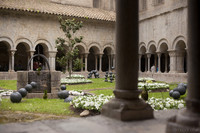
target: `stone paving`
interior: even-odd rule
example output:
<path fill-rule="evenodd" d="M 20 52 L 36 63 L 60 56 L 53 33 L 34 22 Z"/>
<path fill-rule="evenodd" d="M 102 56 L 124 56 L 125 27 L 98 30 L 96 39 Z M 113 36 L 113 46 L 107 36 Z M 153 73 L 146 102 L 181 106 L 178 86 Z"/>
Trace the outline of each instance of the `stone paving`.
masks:
<path fill-rule="evenodd" d="M 165 133 L 166 122 L 168 118 L 169 118 L 174 115 L 179 111 L 177 110 L 165 110 L 163 111 L 154 111 L 154 113 L 155 119 L 140 121 L 127 122 L 123 122 L 105 117 L 101 115 L 88 117 L 84 118 L 73 118 L 58 120 L 51 120 L 37 121 L 29 123 L 18 123 L 4 124 L 0 125 L 0 133 Z"/>

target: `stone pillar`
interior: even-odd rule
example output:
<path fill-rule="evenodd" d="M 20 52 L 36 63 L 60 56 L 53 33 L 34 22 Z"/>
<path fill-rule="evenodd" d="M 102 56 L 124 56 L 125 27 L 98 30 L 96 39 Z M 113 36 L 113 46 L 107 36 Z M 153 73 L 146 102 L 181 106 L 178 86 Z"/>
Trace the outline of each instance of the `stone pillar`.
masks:
<path fill-rule="evenodd" d="M 176 53 L 176 58 L 177 56 L 176 63 L 177 67 L 175 68 L 177 68 L 177 72 L 180 73 L 184 73 L 184 55 L 185 55 L 184 51 L 180 51 Z"/>
<path fill-rule="evenodd" d="M 58 51 L 49 51 L 49 58 L 50 70 L 55 71 L 55 67 L 56 59 L 55 60 L 57 52 Z"/>
<path fill-rule="evenodd" d="M 98 68 L 98 55 L 95 55 L 95 70 L 99 69 Z"/>
<path fill-rule="evenodd" d="M 88 54 L 86 52 L 85 57 L 85 72 L 87 72 L 87 60 Z"/>
<path fill-rule="evenodd" d="M 158 68 L 157 61 L 157 55 L 155 53 L 154 58 L 154 62 L 155 68 L 155 72 L 157 72 L 157 66 Z"/>
<path fill-rule="evenodd" d="M 83 64 L 82 66 L 83 62 L 83 55 L 82 54 L 80 55 L 81 59 L 81 73 L 83 70 Z"/>
<path fill-rule="evenodd" d="M 148 59 L 146 54 L 145 59 L 145 72 L 149 71 L 148 70 Z"/>
<path fill-rule="evenodd" d="M 149 53 L 147 54 L 148 64 L 148 71 L 146 72 L 150 72 L 150 62 L 151 54 Z"/>
<path fill-rule="evenodd" d="M 116 58 L 117 59 L 116 63 L 116 86 L 114 92 L 115 98 L 111 100 L 103 106 L 102 111 L 102 115 L 103 115 L 124 121 L 139 120 L 153 118 L 153 111 L 151 107 L 146 102 L 142 100 L 138 97 L 141 92 L 138 88 L 137 83 L 138 85 L 138 38 L 139 40 L 138 31 L 139 26 L 138 15 L 139 17 L 138 10 L 138 0 L 117 0 L 116 3 L 117 14 L 116 17 Z"/>
<path fill-rule="evenodd" d="M 169 50 L 170 62 L 170 73 L 176 73 L 176 51 L 175 50 L 171 50 L 170 52 Z"/>
<path fill-rule="evenodd" d="M 139 72 L 141 72 L 141 59 L 142 55 L 140 53 L 139 55 Z"/>
<path fill-rule="evenodd" d="M 12 70 L 12 56 L 10 50 L 9 52 L 9 72 L 13 71 Z"/>
<path fill-rule="evenodd" d="M 11 59 L 12 63 L 11 64 L 11 72 L 14 72 L 14 59 L 15 51 L 11 51 Z"/>
<path fill-rule="evenodd" d="M 108 65 L 108 71 L 110 71 L 111 65 L 111 55 L 108 55 L 108 62 L 109 60 Z"/>
<path fill-rule="evenodd" d="M 186 101 L 186 109 L 179 111 L 179 113 L 168 121 L 167 126 L 166 133 L 200 133 L 200 81 L 199 83 L 200 75 L 200 68 L 199 70 L 200 62 L 200 51 L 199 53 L 200 45 L 200 30 L 199 32 L 200 26 L 200 1 L 198 0 L 188 0 L 188 52 L 188 87 L 187 92 L 188 90 Z"/>
<path fill-rule="evenodd" d="M 168 55 L 169 54 L 165 53 L 165 73 L 167 73 L 168 63 L 168 59 L 167 61 L 168 57 Z"/>
<path fill-rule="evenodd" d="M 163 53 L 157 53 L 158 57 L 158 73 L 161 73 L 161 54 Z"/>
<path fill-rule="evenodd" d="M 33 57 L 35 51 L 30 51 L 30 56 L 29 61 L 31 57 Z M 31 67 L 30 69 L 32 72 L 33 68 L 33 58 L 31 61 Z"/>
<path fill-rule="evenodd" d="M 99 70 L 101 73 L 102 69 L 102 58 L 103 54 L 100 54 L 99 57 Z"/>
<path fill-rule="evenodd" d="M 115 63 L 116 65 L 115 60 L 115 54 L 113 54 L 113 66 L 115 69 Z"/>

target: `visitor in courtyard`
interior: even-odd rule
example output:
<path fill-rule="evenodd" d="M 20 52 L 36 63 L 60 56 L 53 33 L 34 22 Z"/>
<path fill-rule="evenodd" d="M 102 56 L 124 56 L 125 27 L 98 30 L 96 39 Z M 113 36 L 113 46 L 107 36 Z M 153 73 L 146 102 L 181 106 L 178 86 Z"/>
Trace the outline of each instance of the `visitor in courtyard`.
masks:
<path fill-rule="evenodd" d="M 154 64 L 151 68 L 151 72 L 154 73 L 155 73 L 155 68 Z"/>

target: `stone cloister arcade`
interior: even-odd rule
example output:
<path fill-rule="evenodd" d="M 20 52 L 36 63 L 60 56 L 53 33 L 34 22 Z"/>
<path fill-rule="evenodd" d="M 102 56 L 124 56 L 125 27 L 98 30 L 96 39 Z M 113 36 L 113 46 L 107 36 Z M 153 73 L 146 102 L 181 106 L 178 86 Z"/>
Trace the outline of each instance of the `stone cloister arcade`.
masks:
<path fill-rule="evenodd" d="M 27 67 L 28 61 L 33 55 L 37 54 L 41 54 L 45 55 L 48 59 L 50 64 L 50 69 L 53 70 L 61 70 L 61 69 L 56 61 L 56 57 L 63 54 L 61 53 L 54 48 L 53 47 L 48 41 L 44 40 L 39 40 L 34 43 L 34 44 L 27 39 L 19 39 L 15 42 L 16 46 L 10 38 L 6 37 L 1 37 L 0 40 L 0 71 L 3 72 L 11 72 L 23 70 L 27 70 Z M 78 56 L 84 64 L 81 69 L 80 72 L 85 72 L 93 70 L 104 71 L 109 71 L 114 64 L 114 47 L 112 44 L 108 44 L 101 48 L 100 44 L 96 43 L 91 43 L 88 48 L 87 45 L 83 43 L 75 45 L 79 50 L 79 54 Z M 34 66 L 36 62 L 40 62 L 42 66 L 46 69 L 47 68 L 45 63 L 42 58 L 36 57 L 38 58 L 33 58 L 35 59 L 31 61 L 31 69 L 29 70 L 35 70 Z"/>
<path fill-rule="evenodd" d="M 158 73 L 187 73 L 187 65 L 186 67 L 187 61 L 187 47 L 185 38 L 182 36 L 178 36 L 174 41 L 171 47 L 166 39 L 161 39 L 157 44 L 155 41 L 151 41 L 147 44 L 143 43 L 143 42 L 139 44 L 139 72 L 147 72 L 147 73 L 151 72 L 151 68 L 154 64 L 155 68 L 155 72 Z"/>

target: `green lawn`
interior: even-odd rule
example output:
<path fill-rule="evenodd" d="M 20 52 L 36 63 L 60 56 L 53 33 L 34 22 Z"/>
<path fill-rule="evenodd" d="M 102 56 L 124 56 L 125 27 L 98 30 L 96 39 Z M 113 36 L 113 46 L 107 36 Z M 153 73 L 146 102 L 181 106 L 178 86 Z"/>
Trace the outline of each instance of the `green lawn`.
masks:
<path fill-rule="evenodd" d="M 103 78 L 99 78 L 97 79 L 91 79 L 93 83 L 86 84 L 74 85 L 67 85 L 67 90 L 87 90 L 92 89 L 107 88 L 114 88 L 115 84 L 116 83 L 104 82 L 104 79 Z"/>
<path fill-rule="evenodd" d="M 17 80 L 0 80 L 0 88 L 2 88 L 12 90 L 17 90 Z"/>
<path fill-rule="evenodd" d="M 68 116 L 73 115 L 73 111 L 72 113 L 69 109 L 70 104 L 69 103 L 65 103 L 63 99 L 47 99 L 47 100 L 35 98 L 36 99 L 21 99 L 23 100 L 19 103 L 13 103 L 9 100 L 11 99 L 2 99 L 1 105 L 0 107 L 0 111 L 20 111 L 36 113 L 54 114 L 57 115 L 66 115 Z"/>

